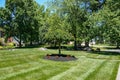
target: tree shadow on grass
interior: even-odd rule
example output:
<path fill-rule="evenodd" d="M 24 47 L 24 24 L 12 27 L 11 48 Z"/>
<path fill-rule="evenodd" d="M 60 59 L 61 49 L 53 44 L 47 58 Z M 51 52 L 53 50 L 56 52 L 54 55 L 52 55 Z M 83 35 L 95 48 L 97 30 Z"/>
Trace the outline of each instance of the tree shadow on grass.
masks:
<path fill-rule="evenodd" d="M 20 47 L 15 47 L 18 49 L 23 49 L 34 48 L 38 48 L 44 46 L 42 45 L 26 45 L 28 46 Z"/>
<path fill-rule="evenodd" d="M 90 52 L 87 53 L 95 54 L 106 55 L 111 55 L 118 56 L 119 55 L 120 57 L 120 52 L 116 52 L 106 51 L 94 51 Z"/>
<path fill-rule="evenodd" d="M 106 49 L 120 49 L 120 48 L 114 47 L 103 47 Z"/>
<path fill-rule="evenodd" d="M 45 48 L 50 49 L 59 49 L 59 46 L 52 47 L 50 46 Z M 61 46 L 61 49 L 67 49 L 67 47 L 65 46 Z"/>

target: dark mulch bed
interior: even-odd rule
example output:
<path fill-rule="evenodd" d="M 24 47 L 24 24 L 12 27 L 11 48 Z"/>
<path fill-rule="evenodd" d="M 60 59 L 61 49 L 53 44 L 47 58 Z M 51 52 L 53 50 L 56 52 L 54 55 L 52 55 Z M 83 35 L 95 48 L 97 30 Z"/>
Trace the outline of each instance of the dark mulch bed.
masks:
<path fill-rule="evenodd" d="M 44 58 L 44 59 L 57 61 L 69 61 L 76 60 L 78 59 L 74 56 L 62 54 L 47 54 Z"/>

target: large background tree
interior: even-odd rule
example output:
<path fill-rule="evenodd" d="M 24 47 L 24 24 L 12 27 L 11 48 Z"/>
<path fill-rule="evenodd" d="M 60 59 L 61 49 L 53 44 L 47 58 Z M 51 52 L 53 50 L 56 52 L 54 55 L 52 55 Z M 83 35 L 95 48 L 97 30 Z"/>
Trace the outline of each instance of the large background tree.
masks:
<path fill-rule="evenodd" d="M 52 4 L 54 5 L 53 8 L 56 7 L 54 8 L 60 10 L 58 11 L 65 13 L 63 14 L 67 16 L 67 18 L 66 18 L 68 23 L 70 24 L 72 36 L 74 37 L 74 48 L 76 51 L 77 47 L 77 43 L 78 45 L 77 41 L 79 41 L 79 43 L 82 43 L 83 41 L 85 42 L 85 46 L 88 47 L 89 47 L 89 41 L 97 36 L 94 33 L 96 29 L 97 23 L 99 23 L 99 21 L 91 19 L 95 17 L 91 15 L 94 14 L 96 14 L 98 10 L 100 10 L 104 3 L 104 0 L 102 2 L 99 0 L 94 0 L 96 1 L 92 0 L 70 0 L 72 1 L 66 0 L 62 1 L 58 0 L 53 0 Z M 60 3 L 59 5 L 57 4 Z"/>
<path fill-rule="evenodd" d="M 120 9 L 119 11 L 120 1 L 118 0 L 114 0 L 116 1 L 111 0 L 107 1 L 107 0 L 106 1 L 105 5 L 102 11 L 103 14 L 101 15 L 104 17 L 105 27 L 105 32 L 103 33 L 106 33 L 106 39 L 109 40 L 110 44 L 116 44 L 117 48 L 119 48 L 120 44 Z"/>
<path fill-rule="evenodd" d="M 22 0 L 18 1 L 14 0 L 10 1 L 12 0 L 6 0 L 6 9 L 9 10 L 10 14 L 9 16 L 10 18 L 8 20 L 8 25 L 9 23 L 8 28 L 9 30 L 7 31 L 11 30 L 10 31 L 9 33 L 11 33 L 13 34 L 9 36 L 16 36 L 21 40 L 18 40 L 20 48 L 21 46 L 22 40 L 24 40 L 24 42 L 30 42 L 30 45 L 32 45 L 33 41 L 38 41 L 39 43 L 38 39 L 39 41 L 39 29 L 40 25 L 39 25 L 40 23 L 38 18 L 37 17 L 41 18 L 39 17 L 41 17 L 38 12 L 40 12 L 39 9 L 40 8 L 38 4 L 33 0 Z M 13 30 L 15 31 L 12 31 Z"/>
<path fill-rule="evenodd" d="M 76 51 L 77 47 L 77 41 L 78 37 L 81 37 L 77 34 L 80 32 L 81 32 L 83 24 L 83 22 L 87 21 L 86 20 L 85 15 L 86 14 L 82 8 L 81 7 L 81 1 L 79 0 L 74 0 L 68 1 L 70 0 L 65 0 L 63 3 L 63 7 L 64 5 L 63 9 L 67 16 L 68 16 L 67 20 L 68 18 L 68 23 L 70 24 L 71 28 L 71 32 L 74 38 L 74 48 Z"/>

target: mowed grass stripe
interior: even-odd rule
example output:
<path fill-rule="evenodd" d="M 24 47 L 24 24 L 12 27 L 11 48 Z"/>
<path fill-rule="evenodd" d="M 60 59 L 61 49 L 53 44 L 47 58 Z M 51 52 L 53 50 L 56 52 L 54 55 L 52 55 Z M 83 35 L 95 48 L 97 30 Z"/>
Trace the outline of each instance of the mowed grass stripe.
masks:
<path fill-rule="evenodd" d="M 36 54 L 27 54 L 23 53 L 25 54 L 18 53 L 20 54 L 16 54 L 6 55 L 0 56 L 0 61 L 3 60 L 8 59 L 12 59 L 14 57 L 15 58 L 19 58 L 25 56 L 34 55 L 38 55 Z"/>
<path fill-rule="evenodd" d="M 102 64 L 104 61 L 98 60 L 99 61 L 95 61 L 92 59 L 91 59 L 84 58 L 80 59 L 78 63 L 77 64 L 77 65 L 73 66 L 75 67 L 72 67 L 66 71 L 62 73 L 58 74 L 55 76 L 54 76 L 48 80 L 77 80 L 75 79 L 82 80 L 77 78 L 80 78 L 80 75 L 83 79 L 84 76 L 82 75 L 86 73 L 87 72 L 88 72 L 89 69 L 93 69 L 98 66 Z M 94 68 L 91 67 L 93 67 L 94 65 Z M 97 66 L 95 66 L 95 65 L 96 65 Z"/>
<path fill-rule="evenodd" d="M 36 71 L 37 70 L 23 74 L 18 75 L 14 77 L 8 78 L 6 79 L 9 80 L 17 80 L 15 79 L 20 80 L 25 80 L 23 79 L 28 80 L 45 80 L 50 77 L 52 76 L 56 76 L 54 75 L 61 73 L 65 71 L 70 67 L 77 63 L 76 61 L 64 62 L 53 61 L 41 59 L 37 61 L 43 63 L 41 64 L 50 65 L 48 66 L 47 66 Z"/>
<path fill-rule="evenodd" d="M 30 61 L 29 63 L 25 63 L 12 66 L 1 68 L 0 69 L 0 75 L 1 73 L 0 77 L 1 79 L 0 80 L 4 79 L 7 74 L 7 78 L 8 77 L 14 76 L 14 74 L 19 75 L 21 75 L 23 73 L 20 74 L 19 70 L 20 71 L 24 71 L 28 69 L 33 67 L 40 66 L 41 64 L 41 66 L 45 65 L 49 68 L 49 66 L 51 66 L 59 65 L 59 66 L 64 68 L 68 66 L 68 67 L 72 65 L 70 63 L 71 62 L 58 62 L 41 59 L 37 59 L 39 60 L 36 62 L 34 62 Z M 61 69 L 60 68 L 59 72 L 63 71 Z M 44 70 L 46 68 L 40 68 Z M 62 66 L 63 64 L 64 66 L 65 67 Z M 52 68 L 55 69 L 55 67 Z M 52 72 L 52 69 L 50 69 L 51 70 Z M 56 70 L 53 70 L 53 72 L 54 71 Z M 67 65 L 69 64 L 69 66 Z M 50 65 L 48 66 L 46 65 Z M 56 72 L 54 72 L 54 73 L 55 73 Z M 28 73 L 27 72 L 27 74 L 28 74 Z M 39 73 L 38 72 L 38 74 L 39 74 Z M 12 75 L 11 76 L 11 74 L 12 74 Z"/>
<path fill-rule="evenodd" d="M 33 66 L 26 68 L 28 69 L 24 68 L 22 70 L 22 68 L 18 70 L 20 71 L 16 71 L 12 73 L 8 74 L 5 75 L 7 76 L 4 76 L 0 77 L 0 80 L 6 80 L 4 79 L 8 80 L 8 78 L 15 77 L 15 76 L 27 73 L 32 72 L 32 71 L 40 69 L 46 66 L 48 67 L 48 65 L 44 65 L 46 64 L 42 65 L 44 64 L 40 65 L 42 64 L 38 65 L 37 65 L 33 67 Z"/>
<path fill-rule="evenodd" d="M 13 51 L 9 51 L 1 52 L 0 50 L 0 60 L 3 59 L 11 58 L 16 57 L 24 56 L 33 55 L 38 55 L 39 53 L 39 55 L 43 54 L 41 55 L 46 54 L 44 52 L 39 50 L 39 51 L 35 49 L 36 50 L 29 50 L 31 49 L 24 51 L 25 50 L 17 51 L 19 50 Z M 8 53 L 9 53 L 9 54 L 8 55 Z"/>
<path fill-rule="evenodd" d="M 25 56 L 32 55 L 39 55 L 37 54 L 42 55 L 46 54 L 46 52 L 38 50 L 39 49 L 25 49 L 27 50 L 22 49 L 18 49 L 14 51 L 10 51 L 6 50 L 2 51 L 0 49 L 0 60 L 3 59 L 15 57 Z"/>
<path fill-rule="evenodd" d="M 26 60 L 22 59 L 16 59 L 14 60 L 9 60 L 8 62 L 6 61 L 1 62 L 0 64 L 0 68 L 9 67 L 9 66 L 13 66 L 21 64 L 26 63 L 29 61 L 25 59 Z"/>
<path fill-rule="evenodd" d="M 116 63 L 113 70 L 110 80 L 115 80 L 116 79 L 119 67 L 119 62 L 116 62 Z"/>
<path fill-rule="evenodd" d="M 112 75 L 116 75 L 117 72 L 113 70 L 117 70 L 115 69 L 118 68 L 118 62 L 107 61 L 105 64 L 98 68 L 85 79 L 86 80 L 115 80 L 115 76 Z"/>
<path fill-rule="evenodd" d="M 4 59 L 0 59 L 0 63 L 5 62 L 11 61 L 12 60 L 13 61 L 19 59 L 26 59 L 24 60 L 29 59 L 29 60 L 32 59 L 32 60 L 38 58 L 39 57 L 41 56 L 38 54 L 33 54 L 35 55 L 31 54 L 33 55 L 29 54 L 28 55 L 18 56 L 20 55 L 13 57 L 11 57 L 7 56 L 9 57 L 4 57 Z M 35 58 L 35 57 L 36 57 L 37 58 Z"/>
<path fill-rule="evenodd" d="M 16 76 L 9 78 L 5 79 L 8 80 L 46 80 L 52 76 L 54 76 L 55 75 L 63 72 L 67 69 L 69 68 L 67 67 L 62 66 L 64 67 L 60 66 L 51 65 L 53 66 L 49 65 L 47 66 L 46 66 L 43 68 L 37 69 L 26 73 L 20 74 Z"/>
<path fill-rule="evenodd" d="M 2 68 L 0 68 L 0 77 L 7 76 L 5 75 L 9 74 L 16 72 L 20 72 L 18 71 L 23 70 L 30 68 L 35 67 L 41 64 L 42 65 L 41 63 L 35 62 L 28 62 L 30 63 L 26 63 L 13 66 Z"/>
<path fill-rule="evenodd" d="M 0 63 L 0 68 L 8 67 L 17 65 L 30 62 L 31 61 L 36 61 L 36 56 L 31 56 L 31 58 L 23 56 L 23 58 L 14 59 L 14 58 L 10 60 L 2 61 Z"/>
<path fill-rule="evenodd" d="M 90 68 L 84 73 L 75 80 L 84 80 L 92 73 L 97 69 L 104 65 L 106 62 L 107 61 L 101 61 L 103 62 L 98 62 L 94 64 L 92 64 L 94 65 Z"/>
<path fill-rule="evenodd" d="M 41 56 L 38 54 L 30 55 L 32 54 L 29 55 L 25 56 L 27 55 L 23 56 L 25 55 L 18 57 L 13 57 L 10 59 L 6 59 L 5 57 L 5 59 L 0 61 L 0 68 L 8 67 L 17 65 L 30 62 L 33 61 L 31 62 L 35 61 L 39 61 L 37 60 L 40 59 Z"/>

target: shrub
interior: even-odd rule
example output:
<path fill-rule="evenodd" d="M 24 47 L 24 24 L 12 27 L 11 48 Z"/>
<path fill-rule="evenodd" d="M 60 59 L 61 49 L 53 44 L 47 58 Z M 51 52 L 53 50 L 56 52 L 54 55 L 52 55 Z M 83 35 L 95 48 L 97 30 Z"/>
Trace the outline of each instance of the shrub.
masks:
<path fill-rule="evenodd" d="M 8 42 L 10 43 L 7 43 L 5 48 L 15 48 L 14 43 L 12 42 Z"/>
<path fill-rule="evenodd" d="M 0 45 L 0 49 L 3 49 L 2 45 L 1 47 Z"/>
<path fill-rule="evenodd" d="M 14 46 L 14 43 L 10 42 L 6 44 L 8 45 L 6 46 Z"/>
<path fill-rule="evenodd" d="M 4 38 L 0 38 L 0 45 L 3 45 L 1 46 L 5 45 L 5 41 L 4 43 L 5 39 Z"/>

